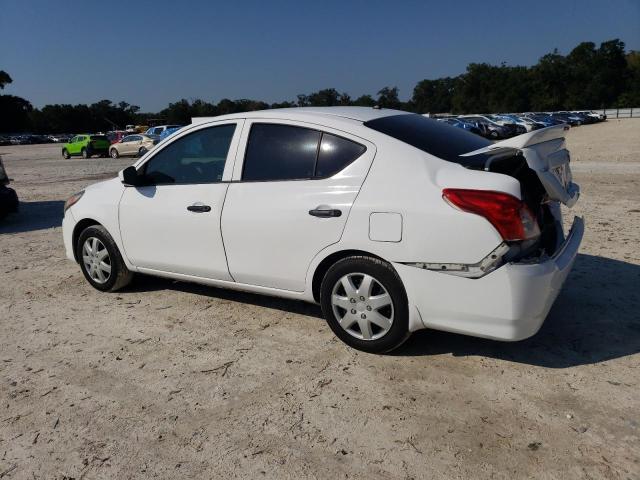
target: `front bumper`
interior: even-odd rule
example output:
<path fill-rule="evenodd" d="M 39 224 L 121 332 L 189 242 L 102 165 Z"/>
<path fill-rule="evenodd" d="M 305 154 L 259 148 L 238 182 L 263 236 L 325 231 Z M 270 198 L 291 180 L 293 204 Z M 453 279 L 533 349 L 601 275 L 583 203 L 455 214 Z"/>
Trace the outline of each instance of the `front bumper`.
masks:
<path fill-rule="evenodd" d="M 72 208 L 71 208 L 66 211 L 64 215 L 62 224 L 63 240 L 65 248 L 65 252 L 66 256 L 69 260 L 76 261 L 74 253 L 73 242 L 73 231 L 77 222 L 76 221 L 71 212 Z"/>
<path fill-rule="evenodd" d="M 487 338 L 510 341 L 522 340 L 535 334 L 539 330 L 570 271 L 579 249 L 584 232 L 584 220 L 577 216 L 569 233 L 559 250 L 551 257 L 536 263 L 510 263 L 501 267 L 482 278 L 472 279 L 425 270 L 402 264 L 393 263 L 405 286 L 410 304 L 415 306 L 424 327 Z M 410 329 L 415 330 L 420 329 L 417 321 L 410 322 Z"/>

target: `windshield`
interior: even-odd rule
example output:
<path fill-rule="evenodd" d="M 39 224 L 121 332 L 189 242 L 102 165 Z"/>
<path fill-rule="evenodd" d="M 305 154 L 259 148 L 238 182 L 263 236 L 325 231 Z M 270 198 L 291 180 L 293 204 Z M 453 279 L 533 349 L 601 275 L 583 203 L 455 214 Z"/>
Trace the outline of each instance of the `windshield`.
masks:
<path fill-rule="evenodd" d="M 388 116 L 365 122 L 365 126 L 401 141 L 432 155 L 444 160 L 472 168 L 481 168 L 486 163 L 487 155 L 476 155 L 472 157 L 460 157 L 460 155 L 488 146 L 491 142 L 479 136 L 462 129 L 415 114 L 403 114 Z"/>

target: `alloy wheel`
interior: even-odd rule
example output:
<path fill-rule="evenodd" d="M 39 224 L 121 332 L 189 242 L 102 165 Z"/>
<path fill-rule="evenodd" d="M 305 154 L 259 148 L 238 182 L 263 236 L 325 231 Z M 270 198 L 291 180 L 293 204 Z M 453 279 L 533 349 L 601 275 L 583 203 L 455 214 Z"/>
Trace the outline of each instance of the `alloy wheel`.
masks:
<path fill-rule="evenodd" d="M 111 260 L 107 249 L 100 239 L 93 237 L 88 237 L 83 244 L 82 253 L 83 264 L 90 278 L 95 282 L 99 284 L 103 284 L 107 282 L 111 275 Z"/>
<path fill-rule="evenodd" d="M 389 293 L 380 282 L 370 275 L 362 273 L 350 273 L 340 278 L 333 287 L 331 298 L 331 303 L 334 315 L 340 326 L 353 337 L 363 340 L 375 340 L 384 336 L 390 329 L 393 323 L 394 315 L 393 301 Z"/>

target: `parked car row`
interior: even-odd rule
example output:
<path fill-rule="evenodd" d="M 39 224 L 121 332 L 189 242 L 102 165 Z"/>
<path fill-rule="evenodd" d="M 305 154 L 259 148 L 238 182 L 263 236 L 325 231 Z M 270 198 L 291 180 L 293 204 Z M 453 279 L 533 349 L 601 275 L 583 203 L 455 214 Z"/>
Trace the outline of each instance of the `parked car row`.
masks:
<path fill-rule="evenodd" d="M 113 158 L 124 156 L 141 156 L 150 150 L 162 140 L 183 127 L 179 125 L 162 125 L 147 129 L 145 133 L 131 133 L 125 130 L 110 131 L 105 134 L 79 134 L 69 139 L 62 148 L 62 156 L 67 159 L 73 156 L 81 156 L 86 159 L 96 155 L 103 157 L 109 156 Z"/>
<path fill-rule="evenodd" d="M 0 135 L 0 146 L 17 145 L 27 145 L 40 144 L 66 142 L 70 137 L 70 135 L 45 135 L 23 134 L 17 135 Z"/>
<path fill-rule="evenodd" d="M 573 126 L 595 123 L 606 120 L 606 115 L 590 111 L 562 111 L 558 112 L 528 112 L 515 114 L 511 113 L 497 114 L 479 114 L 441 117 L 438 120 L 477 134 L 487 138 L 496 140 L 508 138 L 538 129 L 555 125 L 566 124 Z"/>

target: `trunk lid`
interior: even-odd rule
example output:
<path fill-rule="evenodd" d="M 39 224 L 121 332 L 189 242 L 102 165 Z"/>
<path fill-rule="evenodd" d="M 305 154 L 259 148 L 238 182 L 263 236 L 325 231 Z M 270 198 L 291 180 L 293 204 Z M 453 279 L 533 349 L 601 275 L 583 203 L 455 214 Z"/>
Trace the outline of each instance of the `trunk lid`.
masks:
<path fill-rule="evenodd" d="M 485 147 L 460 155 L 462 157 L 472 157 L 478 155 L 484 155 L 487 159 L 485 163 L 484 170 L 490 171 L 491 163 L 496 160 L 520 155 L 524 157 L 529 168 L 535 172 L 549 199 L 558 201 L 570 208 L 577 202 L 580 192 L 579 186 L 573 182 L 570 166 L 570 156 L 566 146 L 564 135 L 568 127 L 564 125 L 558 125 L 537 130 L 502 141 L 494 143 Z"/>

